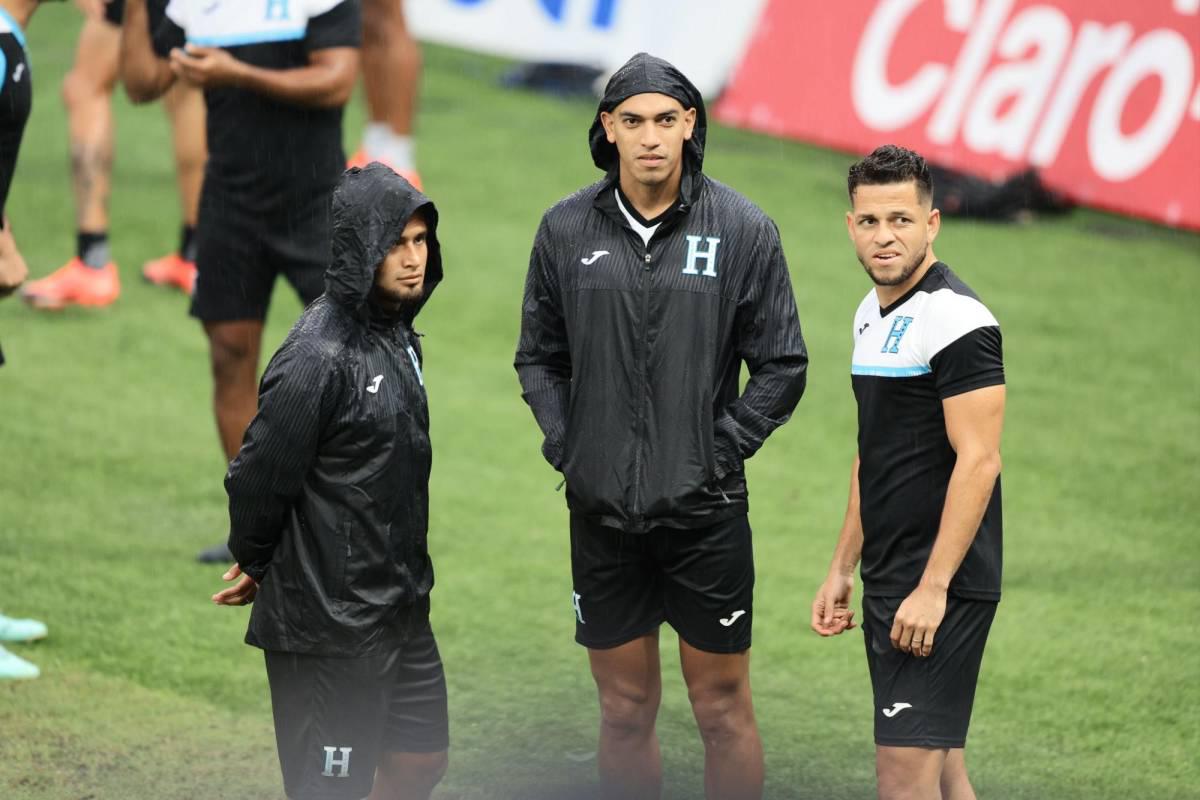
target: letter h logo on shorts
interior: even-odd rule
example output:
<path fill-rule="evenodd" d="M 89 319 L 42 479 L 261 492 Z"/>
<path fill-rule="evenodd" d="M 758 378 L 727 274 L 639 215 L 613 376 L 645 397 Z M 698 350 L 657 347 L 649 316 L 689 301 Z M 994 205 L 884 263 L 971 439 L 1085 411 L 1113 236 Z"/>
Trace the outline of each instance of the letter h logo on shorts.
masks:
<path fill-rule="evenodd" d="M 345 778 L 349 777 L 350 755 L 352 751 L 353 747 L 342 747 L 324 746 L 325 762 L 324 770 L 321 774 L 325 777 L 330 777 Z M 335 766 L 340 768 L 339 773 L 335 775 L 334 770 Z M 335 751 L 340 751 L 340 758 L 335 758 Z"/>
<path fill-rule="evenodd" d="M 701 252 L 699 248 L 702 236 L 687 235 L 686 239 L 688 243 L 687 262 L 682 272 L 688 275 L 702 275 L 712 278 L 717 278 L 716 263 L 717 249 L 721 238 L 705 237 L 708 247 L 707 251 Z M 701 273 L 697 268 L 697 260 L 705 260 L 705 269 Z"/>
<path fill-rule="evenodd" d="M 880 352 L 885 353 L 895 354 L 899 352 L 899 345 L 901 340 L 909 326 L 913 321 L 913 317 L 903 316 L 895 318 L 892 327 L 883 347 Z"/>

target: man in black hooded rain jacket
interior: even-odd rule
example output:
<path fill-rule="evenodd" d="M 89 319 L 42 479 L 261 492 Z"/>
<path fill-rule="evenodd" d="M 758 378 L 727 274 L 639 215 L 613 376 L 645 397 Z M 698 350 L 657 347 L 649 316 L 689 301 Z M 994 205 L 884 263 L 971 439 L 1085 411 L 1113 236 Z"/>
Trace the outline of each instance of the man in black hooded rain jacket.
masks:
<path fill-rule="evenodd" d="M 233 606 L 254 601 L 246 642 L 265 650 L 281 765 L 288 798 L 426 798 L 444 773 L 448 743 L 444 673 L 428 617 L 433 574 L 427 547 L 430 440 L 419 344 L 412 321 L 443 275 L 435 206 L 402 178 L 378 163 L 345 173 L 333 199 L 333 261 L 326 274 L 326 292 L 302 314 L 264 372 L 258 410 L 226 478 L 231 528 L 228 544 L 238 563 L 224 576 L 239 583 L 213 596 L 216 603 Z"/>
<path fill-rule="evenodd" d="M 545 437 L 541 452 L 564 475 L 570 511 L 576 640 L 587 647 L 601 702 L 599 770 L 610 793 L 622 797 L 658 797 L 661 769 L 654 723 L 661 693 L 658 630 L 664 620 L 678 631 L 684 679 L 706 747 L 705 788 L 709 798 L 759 798 L 762 788 L 762 754 L 748 684 L 754 574 L 743 463 L 792 412 L 804 389 L 807 358 L 786 263 L 775 224 L 746 198 L 702 174 L 706 125 L 704 104 L 696 88 L 668 62 L 639 53 L 612 75 L 589 134 L 593 161 L 607 177 L 556 204 L 544 215 L 534 243 L 526 284 L 516 366 L 526 398 Z M 741 363 L 749 367 L 750 380 L 739 396 Z"/>

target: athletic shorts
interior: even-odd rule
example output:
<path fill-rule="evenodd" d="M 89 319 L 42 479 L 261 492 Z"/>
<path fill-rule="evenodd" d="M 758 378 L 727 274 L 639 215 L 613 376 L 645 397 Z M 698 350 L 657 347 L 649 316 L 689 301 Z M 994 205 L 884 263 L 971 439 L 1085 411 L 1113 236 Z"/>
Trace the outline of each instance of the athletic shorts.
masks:
<path fill-rule="evenodd" d="M 32 99 L 32 84 L 27 55 L 21 39 L 14 33 L 0 33 L 0 216 L 4 213 L 7 197 L 10 189 L 25 128 L 30 114 Z"/>
<path fill-rule="evenodd" d="M 278 751 L 286 793 L 289 800 L 360 800 L 370 795 L 379 756 L 389 753 L 436 753 L 449 749 L 446 681 L 433 631 L 427 623 L 398 651 L 366 658 L 340 658 L 267 651 L 265 655 L 272 700 Z"/>
<path fill-rule="evenodd" d="M 989 630 L 997 609 L 997 603 L 948 597 L 945 617 L 936 632 L 932 651 L 929 657 L 915 657 L 893 648 L 890 638 L 895 613 L 905 598 L 865 596 L 863 600 L 863 628 L 875 707 L 875 744 L 881 746 L 944 748 L 961 748 L 965 746 L 979 672 Z"/>
<path fill-rule="evenodd" d="M 201 197 L 196 239 L 197 280 L 190 310 L 191 315 L 205 322 L 216 322 L 265 319 L 277 277 L 283 275 L 292 286 L 306 306 L 324 292 L 324 274 L 331 260 L 330 217 L 332 190 L 294 193 L 290 202 L 273 201 L 268 205 L 243 193 L 228 190 L 206 176 Z"/>
<path fill-rule="evenodd" d="M 121 26 L 123 22 L 125 0 L 106 0 L 103 17 L 105 21 L 114 26 Z M 167 0 L 146 0 L 147 14 L 149 18 L 149 27 L 152 33 L 156 30 L 165 13 Z"/>
<path fill-rule="evenodd" d="M 629 533 L 589 522 L 583 517 L 572 513 L 570 526 L 576 642 L 594 650 L 619 646 L 656 630 L 666 620 L 685 642 L 697 649 L 713 653 L 739 653 L 750 648 L 754 573 L 750 525 L 744 515 L 721 521 L 709 527 L 686 530 L 655 527 L 644 533 Z"/>

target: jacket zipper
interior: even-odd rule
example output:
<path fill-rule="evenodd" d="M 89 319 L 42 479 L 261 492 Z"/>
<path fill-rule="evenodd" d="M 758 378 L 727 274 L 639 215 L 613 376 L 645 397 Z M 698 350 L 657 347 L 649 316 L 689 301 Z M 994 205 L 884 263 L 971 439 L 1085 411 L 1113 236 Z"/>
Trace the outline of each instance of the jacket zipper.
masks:
<path fill-rule="evenodd" d="M 638 423 L 638 433 L 635 454 L 635 474 L 633 520 L 639 526 L 642 521 L 642 450 L 646 442 L 645 417 L 646 395 L 649 387 L 648 374 L 648 354 L 649 350 L 648 333 L 648 325 L 650 278 L 652 256 L 649 249 L 649 243 L 645 243 L 643 258 L 642 284 L 641 331 L 640 343 L 641 379 L 642 384 L 639 388 Z"/>

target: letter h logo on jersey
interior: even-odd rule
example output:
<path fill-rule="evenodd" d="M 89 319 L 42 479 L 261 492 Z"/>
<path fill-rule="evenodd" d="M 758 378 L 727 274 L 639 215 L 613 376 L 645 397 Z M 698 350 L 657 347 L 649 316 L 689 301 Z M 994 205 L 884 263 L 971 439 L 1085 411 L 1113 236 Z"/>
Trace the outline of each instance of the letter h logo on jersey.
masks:
<path fill-rule="evenodd" d="M 350 757 L 353 747 L 342 747 L 324 746 L 324 770 L 321 774 L 325 777 L 349 778 Z M 340 751 L 340 758 L 335 758 L 335 751 Z M 339 771 L 335 776 L 334 767 L 340 767 Z"/>
<path fill-rule="evenodd" d="M 702 275 L 712 278 L 717 278 L 716 263 L 717 249 L 721 238 L 705 237 L 709 248 L 701 253 L 700 248 L 701 236 L 688 235 L 686 238 L 688 243 L 687 261 L 682 273 L 689 275 Z M 702 272 L 697 269 L 697 263 L 700 259 L 705 261 L 705 268 Z"/>
<path fill-rule="evenodd" d="M 880 353 L 886 353 L 895 354 L 899 352 L 899 345 L 902 338 L 910 325 L 913 321 L 913 317 L 903 316 L 895 317 L 892 327 Z"/>
<path fill-rule="evenodd" d="M 290 19 L 289 8 L 289 0 L 267 0 L 266 5 L 266 13 L 265 17 L 266 21 L 271 21 L 276 20 L 285 21 Z"/>

